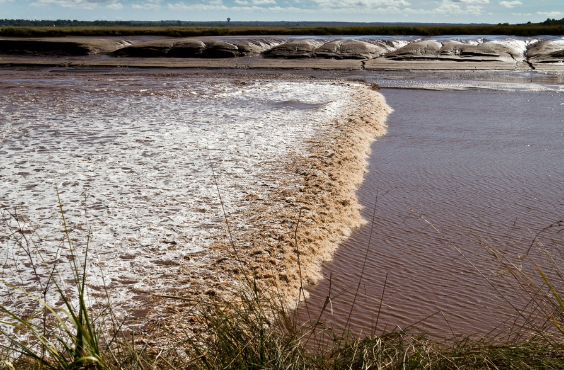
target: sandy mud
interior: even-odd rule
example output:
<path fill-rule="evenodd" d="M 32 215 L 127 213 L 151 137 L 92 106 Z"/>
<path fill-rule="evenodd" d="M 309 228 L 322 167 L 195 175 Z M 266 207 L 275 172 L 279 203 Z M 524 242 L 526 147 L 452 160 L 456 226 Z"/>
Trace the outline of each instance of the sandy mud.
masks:
<path fill-rule="evenodd" d="M 564 51 L 563 41 L 559 39 L 516 38 L 504 37 L 461 39 L 454 37 L 394 39 L 383 39 L 363 37 L 355 38 L 285 38 L 273 37 L 266 38 L 213 37 L 188 38 L 169 38 L 146 40 L 134 39 L 130 40 L 74 39 L 0 39 L 0 66 L 77 66 L 189 68 L 237 68 L 357 70 L 522 70 L 564 71 L 563 55 Z M 77 57 L 93 54 L 105 54 L 97 57 Z M 36 58 L 19 58 L 14 55 L 28 55 Z M 69 55 L 77 58 L 65 60 Z"/>
<path fill-rule="evenodd" d="M 138 57 L 145 58 L 158 57 L 181 58 L 228 58 L 241 57 L 251 55 L 257 55 L 266 50 L 268 50 L 274 45 L 279 43 L 275 40 L 261 39 L 239 40 L 235 40 L 231 42 L 226 42 L 218 40 L 186 38 L 187 39 L 177 39 L 155 40 L 142 42 L 123 48 L 112 53 L 111 56 L 122 57 Z"/>
<path fill-rule="evenodd" d="M 356 40 L 336 40 L 324 44 L 315 50 L 315 57 L 320 58 L 343 59 L 371 59 L 376 58 L 390 51 L 395 49 L 394 45 L 390 42 L 384 42 L 379 40 L 375 40 L 371 42 Z"/>
<path fill-rule="evenodd" d="M 0 54 L 17 55 L 42 56 L 82 56 L 98 54 L 107 54 L 113 52 L 118 49 L 131 45 L 130 42 L 123 40 L 99 39 L 95 38 L 76 38 L 71 37 L 67 38 L 49 38 L 19 39 L 0 39 Z"/>
<path fill-rule="evenodd" d="M 564 40 L 545 40 L 536 44 L 528 50 L 527 49 L 526 55 L 529 62 L 536 69 L 542 70 L 547 69 L 564 68 Z"/>
<path fill-rule="evenodd" d="M 450 60 L 454 61 L 495 62 L 514 62 L 523 60 L 526 43 L 517 41 L 501 43 L 496 41 L 485 42 L 481 43 L 465 43 L 458 41 L 452 41 L 440 42 L 432 40 L 411 43 L 397 50 L 386 54 L 386 58 L 390 59 L 403 61 L 408 60 Z"/>
<path fill-rule="evenodd" d="M 309 58 L 314 57 L 316 49 L 322 46 L 324 43 L 323 41 L 314 39 L 299 39 L 284 43 L 269 50 L 263 53 L 264 56 L 268 58 L 286 58 L 290 59 L 299 58 Z"/>

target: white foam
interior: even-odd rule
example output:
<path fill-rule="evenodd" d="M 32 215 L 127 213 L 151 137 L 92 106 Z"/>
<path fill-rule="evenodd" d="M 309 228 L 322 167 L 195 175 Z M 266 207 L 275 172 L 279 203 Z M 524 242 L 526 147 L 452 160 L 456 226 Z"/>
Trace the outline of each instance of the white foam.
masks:
<path fill-rule="evenodd" d="M 336 116 L 345 104 L 350 90 L 339 84 L 320 82 L 254 81 L 241 86 L 228 79 L 131 77 L 123 79 L 88 79 L 77 76 L 65 76 L 46 80 L 16 82 L 23 86 L 0 96 L 0 128 L 2 164 L 0 171 L 0 203 L 8 209 L 30 217 L 24 228 L 34 229 L 41 240 L 38 247 L 46 260 L 62 263 L 67 252 L 62 242 L 63 232 L 55 187 L 57 185 L 71 234 L 82 251 L 89 229 L 92 235 L 91 246 L 90 286 L 95 290 L 109 285 L 115 303 L 127 305 L 135 295 L 153 291 L 164 291 L 174 283 L 178 263 L 185 255 L 206 250 L 210 243 L 225 235 L 223 216 L 211 168 L 213 164 L 224 203 L 236 230 L 248 227 L 241 216 L 250 202 L 243 201 L 250 195 L 259 197 L 279 182 L 285 156 L 290 152 L 303 150 L 306 140 Z M 39 292 L 26 254 L 11 237 L 0 244 L 3 261 L 2 278 L 34 292 Z M 285 101 L 324 105 L 314 109 L 296 109 L 292 105 L 276 104 Z M 72 276 L 63 263 L 58 271 L 63 281 L 70 282 Z M 0 289 L 0 302 L 5 305 L 12 299 L 5 288 Z M 58 299 L 54 293 L 47 297 L 51 304 Z M 40 268 L 41 279 L 47 279 L 48 273 Z M 33 309 L 26 305 L 18 305 L 19 310 Z M 7 232 L 6 223 L 0 229 Z"/>

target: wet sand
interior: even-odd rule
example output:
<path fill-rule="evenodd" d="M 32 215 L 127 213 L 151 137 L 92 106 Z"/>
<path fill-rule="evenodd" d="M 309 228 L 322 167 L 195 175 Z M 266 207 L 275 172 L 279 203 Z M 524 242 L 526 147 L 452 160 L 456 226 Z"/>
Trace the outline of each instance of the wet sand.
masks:
<path fill-rule="evenodd" d="M 86 60 L 82 59 L 14 57 L 0 57 L 0 67 L 88 67 L 147 68 L 188 68 L 219 69 L 264 69 L 297 70 L 380 70 L 384 71 L 405 70 L 511 70 L 517 71 L 534 69 L 524 63 L 432 61 L 394 61 L 384 58 L 372 59 L 367 61 L 357 60 L 313 59 L 268 59 L 260 57 L 245 57 L 229 59 L 212 59 L 162 58 L 158 59 L 132 58 L 99 58 Z M 539 66 L 539 69 L 558 72 L 564 72 L 564 65 L 545 64 Z"/>

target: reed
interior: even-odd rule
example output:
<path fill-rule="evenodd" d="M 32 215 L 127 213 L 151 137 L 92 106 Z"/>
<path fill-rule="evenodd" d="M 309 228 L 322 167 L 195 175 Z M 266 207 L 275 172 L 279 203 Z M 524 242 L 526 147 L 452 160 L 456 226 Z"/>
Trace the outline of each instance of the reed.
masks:
<path fill-rule="evenodd" d="M 199 320 L 205 330 L 201 335 L 170 333 L 170 346 L 151 345 L 136 339 L 136 333 L 113 314 L 110 300 L 103 301 L 102 309 L 94 310 L 87 302 L 87 288 L 89 237 L 79 247 L 69 234 L 62 205 L 60 214 L 64 230 L 65 245 L 71 257 L 68 263 L 74 275 L 72 290 L 63 287 L 53 272 L 50 279 L 63 304 L 58 307 L 49 305 L 45 300 L 8 283 L 7 287 L 22 293 L 24 298 L 39 303 L 40 308 L 34 315 L 23 317 L 1 306 L 0 341 L 1 348 L 0 369 L 124 369 L 207 369 L 452 369 L 564 369 L 564 308 L 561 282 L 563 276 L 558 255 L 543 242 L 542 233 L 562 231 L 563 221 L 556 222 L 536 235 L 529 249 L 538 249 L 546 258 L 533 269 L 525 269 L 491 246 L 485 246 L 492 257 L 508 270 L 528 303 L 525 307 L 514 301 L 519 318 L 527 317 L 522 328 L 533 335 L 525 335 L 523 331 L 511 333 L 502 340 L 485 337 L 448 338 L 442 341 L 431 340 L 423 333 L 412 330 L 398 330 L 374 335 L 362 336 L 319 320 L 327 306 L 306 321 L 300 320 L 295 310 L 286 309 L 287 298 L 262 290 L 251 278 L 236 292 L 232 300 L 199 302 Z M 34 244 L 33 237 L 15 227 L 14 232 L 24 249 L 26 243 Z M 6 223 L 19 216 L 4 210 Z M 326 304 L 335 298 L 328 292 Z"/>
<path fill-rule="evenodd" d="M 564 230 L 564 220 L 559 220 L 533 234 L 531 243 L 516 257 L 510 256 L 489 243 L 482 242 L 483 247 L 506 275 L 505 280 L 509 282 L 512 288 L 513 295 L 512 304 L 516 318 L 512 325 L 514 331 L 513 340 L 519 340 L 527 333 L 551 343 L 564 343 L 564 259 L 562 239 L 560 235 Z"/>
<path fill-rule="evenodd" d="M 346 35 L 353 36 L 357 35 L 378 36 L 429 36 L 452 35 L 500 35 L 517 36 L 564 35 L 564 24 L 530 24 L 518 25 L 500 24 L 494 25 L 419 26 L 316 26 L 272 27 L 229 27 L 225 26 L 211 27 L 196 26 L 180 27 L 128 27 L 124 26 L 104 27 L 89 26 L 85 27 L 0 27 L 0 36 L 9 37 L 55 37 L 78 36 L 95 36 L 99 37 L 110 36 L 137 36 L 150 35 L 174 37 L 221 36 L 270 36 L 274 35 L 283 36 L 303 35 L 318 36 Z"/>

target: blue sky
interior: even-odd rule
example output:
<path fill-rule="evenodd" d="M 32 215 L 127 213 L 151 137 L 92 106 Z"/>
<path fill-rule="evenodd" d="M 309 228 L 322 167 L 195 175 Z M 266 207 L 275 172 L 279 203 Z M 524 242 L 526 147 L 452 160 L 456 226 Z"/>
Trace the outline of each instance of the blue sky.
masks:
<path fill-rule="evenodd" d="M 0 0 L 0 18 L 50 19 L 107 20 L 170 20 L 203 21 L 223 20 L 230 16 L 232 20 L 247 21 L 340 21 L 363 22 L 424 22 L 497 23 L 501 22 L 520 23 L 529 21 L 536 22 L 551 18 L 564 19 L 564 0 Z"/>

